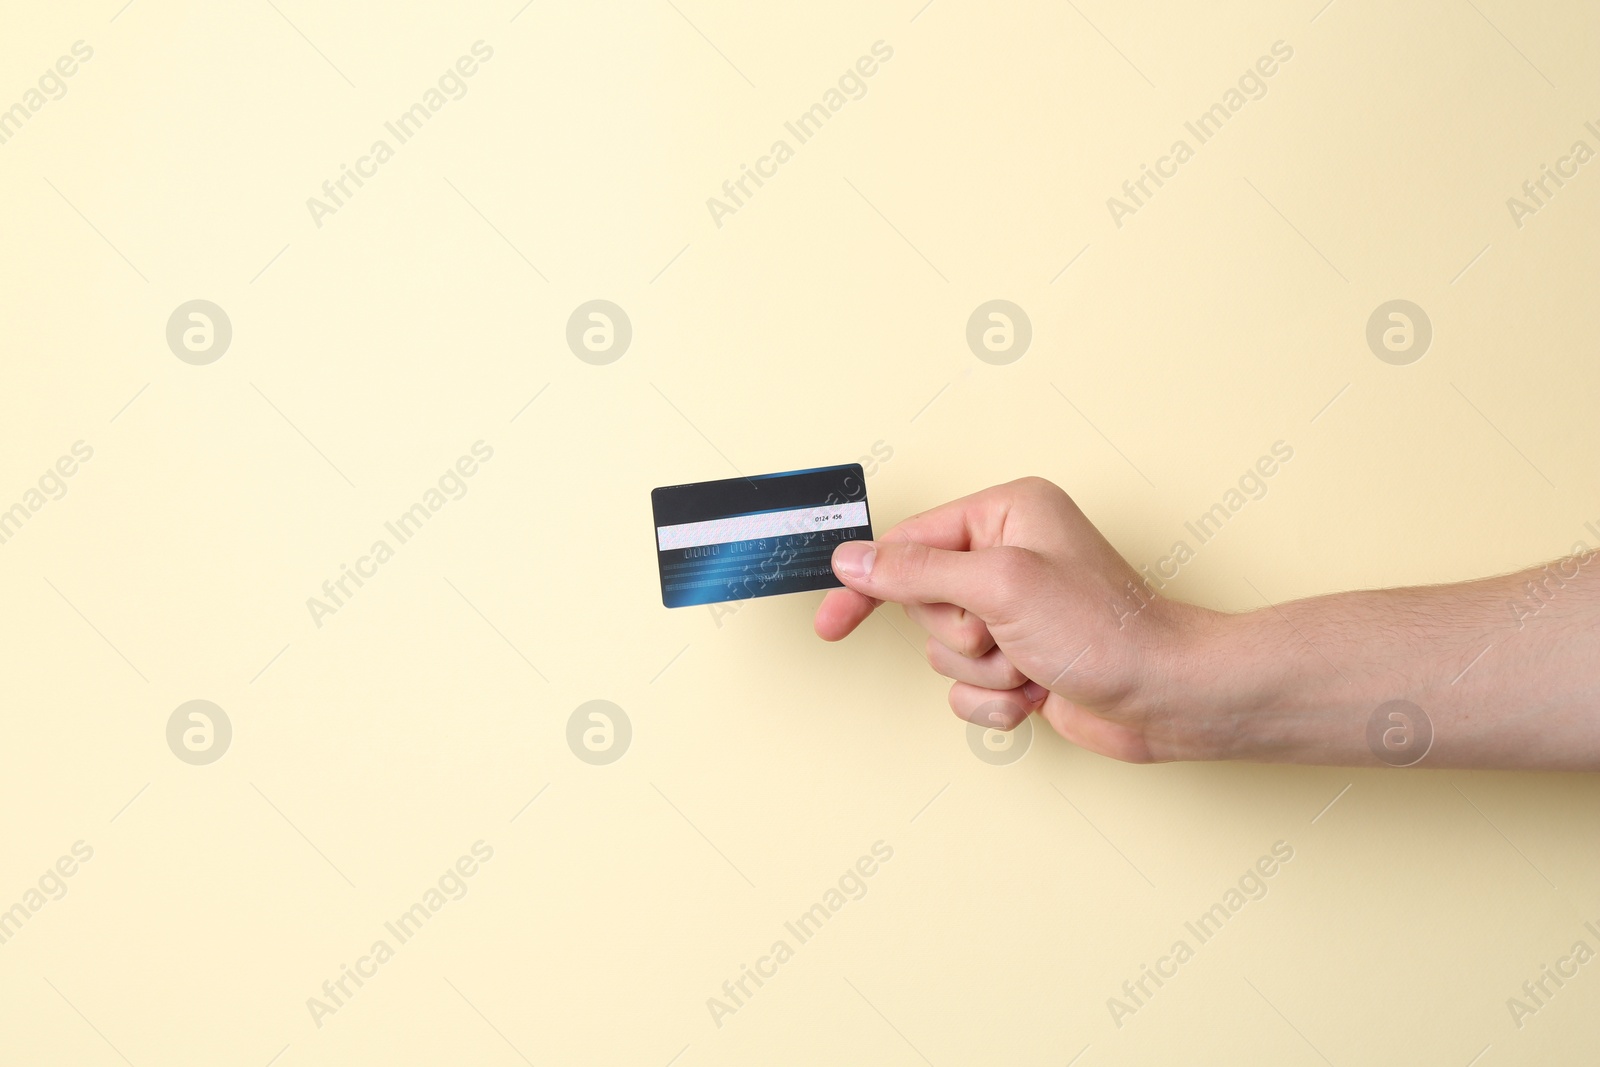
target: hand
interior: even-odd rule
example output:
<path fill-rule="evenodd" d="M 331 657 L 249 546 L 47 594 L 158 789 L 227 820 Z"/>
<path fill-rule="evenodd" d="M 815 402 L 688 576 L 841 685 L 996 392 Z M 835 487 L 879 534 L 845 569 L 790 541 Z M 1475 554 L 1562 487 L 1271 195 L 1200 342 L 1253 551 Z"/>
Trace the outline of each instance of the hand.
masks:
<path fill-rule="evenodd" d="M 934 670 L 954 680 L 948 699 L 957 716 L 987 726 L 1009 730 L 1036 710 L 1064 737 L 1083 748 L 1134 763 L 1194 757 L 1200 750 L 1193 722 L 1173 710 L 1174 686 L 1186 664 L 1184 653 L 1221 616 L 1155 595 L 1060 488 L 1041 478 L 1026 478 L 974 494 L 903 521 L 874 542 L 845 542 L 835 549 L 832 568 L 846 587 L 828 592 L 813 623 L 819 636 L 834 642 L 848 635 L 883 601 L 902 603 L 908 616 L 928 631 L 927 656 Z"/>

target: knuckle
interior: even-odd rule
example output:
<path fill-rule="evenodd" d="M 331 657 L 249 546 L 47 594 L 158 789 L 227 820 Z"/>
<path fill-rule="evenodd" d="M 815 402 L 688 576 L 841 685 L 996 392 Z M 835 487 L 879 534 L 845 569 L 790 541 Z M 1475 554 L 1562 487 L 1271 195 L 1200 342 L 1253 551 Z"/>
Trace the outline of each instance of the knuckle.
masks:
<path fill-rule="evenodd" d="M 1013 484 L 1021 493 L 1027 496 L 1040 499 L 1065 497 L 1064 491 L 1054 483 L 1041 476 L 1027 476 L 1016 480 Z"/>
<path fill-rule="evenodd" d="M 981 621 L 972 616 L 968 617 L 958 624 L 953 635 L 954 643 L 953 650 L 968 658 L 977 658 L 988 651 L 990 644 L 987 628 Z"/>

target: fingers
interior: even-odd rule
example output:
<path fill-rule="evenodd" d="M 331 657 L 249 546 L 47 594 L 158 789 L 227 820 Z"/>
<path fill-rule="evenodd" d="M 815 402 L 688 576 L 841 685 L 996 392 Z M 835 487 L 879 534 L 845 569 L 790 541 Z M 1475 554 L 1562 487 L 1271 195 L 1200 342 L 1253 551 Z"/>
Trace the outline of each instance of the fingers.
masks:
<path fill-rule="evenodd" d="M 994 648 L 995 641 L 987 626 L 978 615 L 951 604 L 913 604 L 904 605 L 906 615 L 950 650 L 964 657 L 975 658 Z M 861 623 L 882 602 L 844 587 L 828 591 L 819 606 L 814 621 L 816 632 L 826 640 L 840 640 Z"/>
<path fill-rule="evenodd" d="M 848 588 L 837 588 L 829 591 L 824 597 L 814 617 L 814 629 L 818 636 L 829 641 L 841 640 L 859 626 L 881 602 Z"/>
<path fill-rule="evenodd" d="M 1010 731 L 1035 710 L 1066 740 L 1086 750 L 1129 763 L 1151 763 L 1158 759 L 1143 733 L 1127 726 L 1109 721 L 1030 682 L 1017 689 L 996 690 L 957 681 L 949 692 L 949 704 L 958 717 L 982 727 Z"/>
<path fill-rule="evenodd" d="M 989 614 L 1026 580 L 1035 557 L 1025 549 L 1004 546 L 967 551 L 954 551 L 912 542 L 878 542 L 848 541 L 836 547 L 832 559 L 834 572 L 845 585 L 869 599 L 902 603 L 953 603 L 983 617 Z"/>
<path fill-rule="evenodd" d="M 936 672 L 954 680 L 997 691 L 1009 690 L 1024 685 L 1028 680 L 1006 657 L 1000 649 L 994 648 L 979 657 L 967 657 L 954 652 L 934 638 L 929 638 L 927 645 L 927 654 L 931 665 Z"/>
<path fill-rule="evenodd" d="M 949 650 L 968 658 L 978 658 L 995 646 L 995 641 L 987 626 L 980 617 L 964 609 L 951 604 L 906 604 L 904 609 L 908 617 L 924 629 Z"/>
<path fill-rule="evenodd" d="M 1008 731 L 1020 724 L 1027 715 L 1042 706 L 1049 693 L 1032 682 L 1021 688 L 999 691 L 958 681 L 949 690 L 949 704 L 958 717 L 983 727 Z"/>
<path fill-rule="evenodd" d="M 1038 479 L 1026 479 L 992 487 L 910 517 L 883 533 L 875 544 L 916 544 L 954 554 L 1001 545 L 1008 516 L 1017 500 L 1037 497 L 1045 486 L 1057 496 L 1064 496 L 1059 490 Z M 817 634 L 827 640 L 836 641 L 851 633 L 886 597 L 884 588 L 872 586 L 870 578 L 853 582 L 835 567 L 835 572 L 848 588 L 829 592 L 819 607 L 813 623 Z M 836 553 L 863 542 L 848 542 L 836 549 Z M 851 547 L 848 552 L 857 556 L 862 550 Z M 975 604 L 962 603 L 963 607 L 976 608 Z"/>
<path fill-rule="evenodd" d="M 1063 503 L 1076 510 L 1069 497 L 1058 487 L 1042 478 L 1028 477 L 990 487 L 910 517 L 885 532 L 879 540 L 905 540 L 953 550 L 981 549 L 1005 543 L 1004 533 L 1017 508 L 1042 515 L 1058 515 Z"/>
<path fill-rule="evenodd" d="M 910 605 L 956 599 L 949 591 L 960 591 L 964 602 L 987 599 L 983 587 L 985 569 L 975 558 L 979 553 L 933 548 L 921 543 L 881 541 L 846 541 L 835 548 L 832 559 L 834 572 L 847 588 L 828 592 L 814 617 L 814 630 L 826 640 L 839 640 L 854 630 L 885 599 Z M 952 625 L 951 638 L 960 646 L 968 637 L 980 644 L 988 640 L 987 631 L 977 635 L 970 625 Z"/>
<path fill-rule="evenodd" d="M 974 502 L 984 494 L 976 494 L 940 506 L 927 512 L 912 516 L 886 531 L 878 539 L 882 542 L 917 542 L 952 551 L 966 550 L 972 546 L 974 526 L 982 536 L 991 524 L 982 519 Z M 833 590 L 826 595 L 814 618 L 814 629 L 824 640 L 837 641 L 846 636 L 861 624 L 882 601 L 848 587 L 842 590 Z"/>

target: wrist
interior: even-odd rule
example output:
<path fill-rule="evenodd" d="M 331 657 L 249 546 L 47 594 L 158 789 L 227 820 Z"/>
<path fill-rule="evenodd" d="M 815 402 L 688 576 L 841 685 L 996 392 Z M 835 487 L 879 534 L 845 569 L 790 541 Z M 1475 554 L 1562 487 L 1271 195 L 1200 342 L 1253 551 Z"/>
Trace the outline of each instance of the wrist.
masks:
<path fill-rule="evenodd" d="M 1154 625 L 1136 646 L 1142 680 L 1119 716 L 1140 727 L 1154 759 L 1164 762 L 1238 759 L 1246 717 L 1239 714 L 1243 703 L 1236 697 L 1243 677 L 1241 651 L 1247 644 L 1240 617 L 1184 603 L 1162 600 L 1159 609 L 1145 617 Z"/>
<path fill-rule="evenodd" d="M 1234 614 L 1177 604 L 1179 610 L 1165 662 L 1158 667 L 1166 676 L 1154 714 L 1165 727 L 1174 760 L 1265 760 L 1295 762 L 1304 761 L 1306 746 L 1318 743 L 1307 734 L 1313 722 L 1294 708 L 1295 693 L 1305 691 L 1305 680 L 1290 677 L 1300 659 L 1283 646 L 1281 621 L 1274 627 L 1270 609 Z"/>

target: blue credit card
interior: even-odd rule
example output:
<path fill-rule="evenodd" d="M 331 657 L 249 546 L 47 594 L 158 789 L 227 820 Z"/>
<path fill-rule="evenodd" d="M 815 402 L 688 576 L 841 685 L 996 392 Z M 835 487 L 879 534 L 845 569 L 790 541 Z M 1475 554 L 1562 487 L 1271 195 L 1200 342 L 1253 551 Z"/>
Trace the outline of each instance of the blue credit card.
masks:
<path fill-rule="evenodd" d="M 837 466 L 663 487 L 651 491 L 663 604 L 669 608 L 839 587 L 831 568 L 831 552 L 841 541 L 872 538 L 863 469 L 858 463 Z"/>

